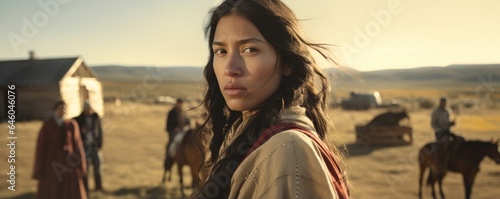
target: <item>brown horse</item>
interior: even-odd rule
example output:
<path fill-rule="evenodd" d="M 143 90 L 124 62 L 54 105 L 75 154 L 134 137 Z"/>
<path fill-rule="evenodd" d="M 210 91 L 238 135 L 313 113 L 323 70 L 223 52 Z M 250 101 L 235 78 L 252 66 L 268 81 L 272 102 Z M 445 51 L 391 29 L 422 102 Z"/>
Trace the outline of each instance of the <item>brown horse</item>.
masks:
<path fill-rule="evenodd" d="M 366 125 L 367 127 L 372 126 L 398 126 L 401 120 L 405 119 L 405 118 L 409 119 L 408 113 L 406 111 L 402 111 L 400 112 L 386 112 L 379 115 L 378 115 L 373 119 Z"/>
<path fill-rule="evenodd" d="M 195 129 L 189 129 L 186 133 L 177 147 L 174 158 L 174 162 L 165 162 L 164 167 L 164 172 L 162 178 L 163 184 L 166 180 L 166 175 L 168 175 L 168 179 L 170 182 L 172 173 L 171 169 L 174 163 L 177 163 L 178 174 L 180 178 L 180 187 L 182 195 L 185 196 L 184 190 L 182 170 L 183 166 L 189 166 L 191 172 L 192 180 L 191 188 L 199 188 L 200 182 L 198 171 L 203 162 L 203 155 L 200 149 L 202 141 L 201 133 L 195 133 Z M 166 157 L 168 154 L 168 150 L 167 148 L 165 155 Z"/>
<path fill-rule="evenodd" d="M 441 161 L 437 161 L 437 153 L 436 151 L 437 143 L 428 143 L 420 149 L 419 156 L 420 167 L 419 182 L 419 191 L 418 189 L 419 198 L 422 198 L 422 181 L 424 173 L 428 166 L 430 169 L 427 184 L 431 186 L 433 198 L 436 198 L 434 186 L 436 180 L 438 181 L 441 198 L 445 198 L 442 188 L 442 183 L 447 171 L 462 173 L 465 190 L 465 198 L 470 199 L 474 179 L 479 171 L 479 164 L 486 156 L 494 160 L 498 164 L 500 164 L 500 154 L 498 150 L 498 141 L 493 142 L 475 141 L 464 141 L 458 148 L 455 155 L 451 157 L 450 163 L 447 167 L 437 164 Z"/>

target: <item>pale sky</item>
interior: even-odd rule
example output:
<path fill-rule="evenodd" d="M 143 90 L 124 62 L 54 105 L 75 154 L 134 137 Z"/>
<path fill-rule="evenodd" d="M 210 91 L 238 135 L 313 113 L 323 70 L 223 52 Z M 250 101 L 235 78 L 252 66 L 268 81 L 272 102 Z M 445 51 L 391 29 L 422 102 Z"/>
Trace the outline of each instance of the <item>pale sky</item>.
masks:
<path fill-rule="evenodd" d="M 204 66 L 208 57 L 208 46 L 203 33 L 203 27 L 209 10 L 221 0 L 149 0 L 145 1 L 131 0 L 1 0 L 0 5 L 0 60 L 27 58 L 29 50 L 34 50 L 38 58 L 50 58 L 76 56 L 82 56 L 87 64 L 92 66 L 114 64 L 137 66 Z M 494 0 L 307 0 L 284 0 L 303 22 L 304 30 L 313 41 L 335 45 L 332 50 L 341 64 L 363 71 L 396 68 L 408 68 L 424 66 L 444 66 L 452 64 L 471 64 L 500 63 L 500 1 Z"/>

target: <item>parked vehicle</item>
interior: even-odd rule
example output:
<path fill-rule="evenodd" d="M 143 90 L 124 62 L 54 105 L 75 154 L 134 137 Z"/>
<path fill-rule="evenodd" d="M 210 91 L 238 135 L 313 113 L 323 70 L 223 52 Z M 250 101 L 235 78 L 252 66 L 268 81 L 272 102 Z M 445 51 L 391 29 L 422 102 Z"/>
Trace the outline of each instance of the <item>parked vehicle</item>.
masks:
<path fill-rule="evenodd" d="M 375 108 L 381 105 L 382 101 L 380 95 L 381 94 L 377 91 L 373 92 L 369 92 L 361 93 L 351 92 L 350 98 L 346 99 L 341 102 L 341 106 L 343 109 L 350 110 L 366 110 L 371 108 Z"/>

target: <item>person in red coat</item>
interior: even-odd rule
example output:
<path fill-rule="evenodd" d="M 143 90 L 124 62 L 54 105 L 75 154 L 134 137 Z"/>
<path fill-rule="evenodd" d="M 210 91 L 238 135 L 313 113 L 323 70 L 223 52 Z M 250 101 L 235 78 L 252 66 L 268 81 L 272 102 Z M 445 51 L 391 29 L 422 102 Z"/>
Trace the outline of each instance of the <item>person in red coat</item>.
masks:
<path fill-rule="evenodd" d="M 62 100 L 55 103 L 53 115 L 44 122 L 39 133 L 36 149 L 33 178 L 38 180 L 37 194 L 36 195 L 38 199 L 87 199 L 82 178 L 86 172 L 85 155 L 78 125 L 74 120 L 67 120 L 63 119 L 66 111 L 66 105 Z"/>

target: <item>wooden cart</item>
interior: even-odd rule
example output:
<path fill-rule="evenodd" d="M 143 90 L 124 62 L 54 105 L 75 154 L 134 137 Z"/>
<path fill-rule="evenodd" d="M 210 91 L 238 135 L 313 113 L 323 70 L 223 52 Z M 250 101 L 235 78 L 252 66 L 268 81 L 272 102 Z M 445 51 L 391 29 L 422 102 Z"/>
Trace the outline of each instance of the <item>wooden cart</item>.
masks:
<path fill-rule="evenodd" d="M 364 145 L 397 145 L 412 144 L 413 140 L 412 132 L 412 128 L 408 126 L 370 126 L 368 127 L 364 125 L 356 125 L 356 143 Z"/>

